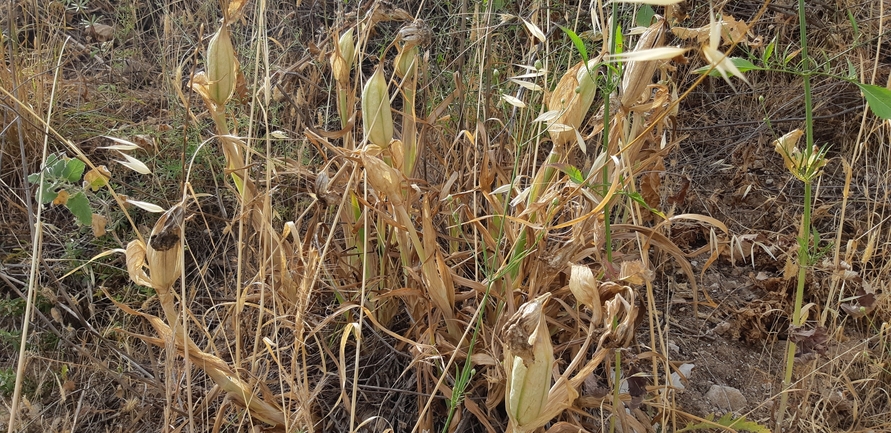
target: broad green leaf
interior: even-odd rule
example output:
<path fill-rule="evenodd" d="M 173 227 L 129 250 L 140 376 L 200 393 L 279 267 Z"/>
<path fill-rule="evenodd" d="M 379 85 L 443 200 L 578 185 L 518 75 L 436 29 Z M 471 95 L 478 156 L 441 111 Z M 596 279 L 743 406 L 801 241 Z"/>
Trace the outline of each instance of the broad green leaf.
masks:
<path fill-rule="evenodd" d="M 40 179 L 40 173 L 33 173 L 27 176 L 27 178 L 29 183 L 33 184 L 37 183 Z"/>
<path fill-rule="evenodd" d="M 49 155 L 48 155 L 44 164 L 44 167 L 48 168 L 52 166 L 58 161 L 60 160 L 60 156 L 54 153 Z"/>
<path fill-rule="evenodd" d="M 636 24 L 641 27 L 649 27 L 652 23 L 652 21 L 655 15 L 655 12 L 652 7 L 648 4 L 643 4 L 640 8 L 637 13 L 636 20 Z"/>
<path fill-rule="evenodd" d="M 90 226 L 92 222 L 92 210 L 91 212 L 89 201 L 83 192 L 79 192 L 68 198 L 66 206 L 75 216 L 80 224 Z"/>
<path fill-rule="evenodd" d="M 624 52 L 624 38 L 621 27 L 617 25 L 615 34 L 616 42 L 615 46 L 616 48 L 614 53 L 611 54 L 615 55 L 620 54 Z"/>
<path fill-rule="evenodd" d="M 63 172 L 62 177 L 69 182 L 73 183 L 78 182 L 83 174 L 85 167 L 85 163 L 78 159 L 74 158 L 67 161 L 64 168 Z"/>
<path fill-rule="evenodd" d="M 858 24 L 856 19 L 853 15 L 850 9 L 846 9 L 847 17 L 852 26 L 854 38 L 854 41 L 857 41 L 860 37 L 860 32 Z"/>
<path fill-rule="evenodd" d="M 579 53 L 586 65 L 588 60 L 588 55 L 587 50 L 584 43 L 578 35 L 572 30 L 566 27 L 562 26 L 558 26 L 571 40 L 576 49 Z"/>
<path fill-rule="evenodd" d="M 883 87 L 855 82 L 860 88 L 864 95 L 870 108 L 875 115 L 885 120 L 891 119 L 891 90 Z"/>
<path fill-rule="evenodd" d="M 66 163 L 65 159 L 61 159 L 48 157 L 47 160 L 47 166 L 48 172 L 52 177 L 57 178 L 61 178 L 65 169 Z"/>
<path fill-rule="evenodd" d="M 56 186 L 52 182 L 46 181 L 41 185 L 42 193 L 42 199 L 40 200 L 41 204 L 46 204 L 51 202 L 56 199 L 57 195 L 58 195 L 55 190 Z"/>
<path fill-rule="evenodd" d="M 846 59 L 847 61 L 848 70 L 847 77 L 850 80 L 856 80 L 857 78 L 857 70 L 855 66 L 850 59 Z"/>
<path fill-rule="evenodd" d="M 764 70 L 764 68 L 757 66 L 750 61 L 746 59 L 736 57 L 728 58 L 735 67 L 742 73 L 744 73 L 753 70 Z M 698 74 L 702 74 L 707 72 L 712 66 L 704 66 L 693 71 Z M 710 71 L 708 76 L 717 77 L 721 77 L 720 72 L 715 68 Z"/>

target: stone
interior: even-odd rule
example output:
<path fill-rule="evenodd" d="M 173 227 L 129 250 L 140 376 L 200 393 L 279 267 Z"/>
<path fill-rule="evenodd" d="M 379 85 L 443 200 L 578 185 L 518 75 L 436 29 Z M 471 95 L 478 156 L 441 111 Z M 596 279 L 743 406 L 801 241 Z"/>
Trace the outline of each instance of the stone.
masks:
<path fill-rule="evenodd" d="M 748 403 L 746 399 L 738 389 L 729 386 L 715 385 L 713 384 L 705 396 L 712 405 L 726 412 L 735 412 L 739 413 L 745 410 Z"/>

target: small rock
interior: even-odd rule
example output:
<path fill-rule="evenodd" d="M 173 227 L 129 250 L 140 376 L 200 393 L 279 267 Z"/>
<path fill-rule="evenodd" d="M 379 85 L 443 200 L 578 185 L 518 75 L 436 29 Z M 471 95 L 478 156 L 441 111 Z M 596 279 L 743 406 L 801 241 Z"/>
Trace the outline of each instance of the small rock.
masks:
<path fill-rule="evenodd" d="M 747 405 L 747 400 L 739 390 L 730 386 L 712 385 L 705 396 L 712 405 L 717 407 L 724 411 L 731 412 L 743 412 Z"/>
<path fill-rule="evenodd" d="M 680 374 L 677 372 L 672 372 L 671 377 L 672 386 L 681 391 L 685 390 L 685 386 L 681 378 L 681 374 L 683 374 L 685 380 L 690 380 L 692 376 L 692 371 L 696 364 L 689 363 L 685 363 L 678 367 Z"/>

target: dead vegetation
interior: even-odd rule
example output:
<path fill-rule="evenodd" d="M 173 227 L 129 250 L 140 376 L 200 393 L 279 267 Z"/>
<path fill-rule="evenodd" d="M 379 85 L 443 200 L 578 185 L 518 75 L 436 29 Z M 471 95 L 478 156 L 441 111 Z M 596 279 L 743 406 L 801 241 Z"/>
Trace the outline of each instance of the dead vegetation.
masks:
<path fill-rule="evenodd" d="M 888 171 L 885 18 L 882 4 L 820 1 L 806 11 L 812 97 L 804 97 L 797 2 L 686 2 L 665 6 L 614 3 L 589 6 L 527 2 L 254 2 L 239 0 L 154 5 L 70 0 L 38 4 L 7 2 L 0 69 L 0 195 L 0 312 L 0 417 L 12 431 L 548 431 L 881 431 L 889 426 L 889 323 L 887 236 Z M 806 125 L 804 105 L 812 98 L 813 141 L 829 150 L 810 191 L 789 173 L 798 164 L 815 162 L 790 139 L 777 155 L 774 140 Z M 798 269 L 805 269 L 802 327 L 793 327 Z M 787 341 L 797 346 L 792 383 L 783 384 Z M 804 257 L 799 255 L 802 212 L 811 216 Z"/>

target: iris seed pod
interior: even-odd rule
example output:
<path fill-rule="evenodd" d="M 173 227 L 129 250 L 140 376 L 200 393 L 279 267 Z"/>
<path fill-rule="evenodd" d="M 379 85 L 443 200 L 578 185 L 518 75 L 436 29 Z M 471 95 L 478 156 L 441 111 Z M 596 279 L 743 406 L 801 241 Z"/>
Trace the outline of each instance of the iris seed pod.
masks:
<path fill-rule="evenodd" d="M 351 68 L 352 68 L 355 49 L 355 44 L 353 36 L 353 29 L 351 28 L 342 34 L 338 42 L 336 51 L 332 53 L 329 60 L 335 79 L 339 82 L 344 83 L 348 81 Z"/>
<path fill-rule="evenodd" d="M 364 132 L 368 141 L 382 148 L 386 148 L 389 144 L 393 137 L 394 127 L 390 106 L 387 82 L 380 66 L 365 85 L 363 89 L 361 102 Z"/>
<path fill-rule="evenodd" d="M 554 360 L 554 353 L 542 308 L 550 296 L 550 292 L 522 305 L 506 324 L 503 331 L 506 348 L 505 355 L 505 367 L 507 372 L 506 409 L 514 432 L 523 432 L 538 427 L 531 424 L 538 419 L 547 405 L 551 383 Z"/>
<path fill-rule="evenodd" d="M 227 25 L 223 24 L 209 42 L 206 60 L 207 64 L 208 92 L 211 99 L 217 106 L 224 106 L 234 93 L 237 77 L 237 60 Z"/>

